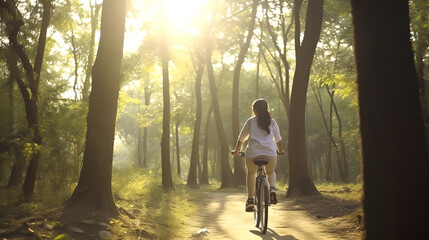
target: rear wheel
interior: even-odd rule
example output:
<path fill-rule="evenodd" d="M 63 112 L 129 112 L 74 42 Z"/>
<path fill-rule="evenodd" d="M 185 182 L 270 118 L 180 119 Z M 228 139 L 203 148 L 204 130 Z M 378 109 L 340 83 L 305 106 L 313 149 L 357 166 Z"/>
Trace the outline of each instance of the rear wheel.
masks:
<path fill-rule="evenodd" d="M 258 206 L 261 207 L 257 210 L 259 210 L 260 226 L 261 231 L 265 234 L 267 230 L 268 220 L 268 216 L 269 198 L 269 194 L 268 187 L 266 186 L 261 186 L 260 193 L 260 197 Z"/>
<path fill-rule="evenodd" d="M 255 201 L 254 204 L 255 207 L 254 212 L 254 221 L 255 227 L 259 227 L 260 221 L 260 215 L 261 203 L 260 199 L 261 185 L 262 181 L 261 183 L 260 179 L 256 179 L 256 185 L 254 201 Z"/>

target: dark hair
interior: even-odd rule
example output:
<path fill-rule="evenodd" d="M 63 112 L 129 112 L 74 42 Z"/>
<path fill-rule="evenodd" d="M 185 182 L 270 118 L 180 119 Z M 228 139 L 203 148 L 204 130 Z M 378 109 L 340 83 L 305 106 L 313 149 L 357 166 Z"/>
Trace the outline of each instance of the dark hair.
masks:
<path fill-rule="evenodd" d="M 270 129 L 269 127 L 271 123 L 272 114 L 268 111 L 268 103 L 263 99 L 258 99 L 253 102 L 253 109 L 258 113 L 257 117 L 257 121 L 258 127 L 268 132 L 266 133 L 268 134 L 270 133 Z"/>

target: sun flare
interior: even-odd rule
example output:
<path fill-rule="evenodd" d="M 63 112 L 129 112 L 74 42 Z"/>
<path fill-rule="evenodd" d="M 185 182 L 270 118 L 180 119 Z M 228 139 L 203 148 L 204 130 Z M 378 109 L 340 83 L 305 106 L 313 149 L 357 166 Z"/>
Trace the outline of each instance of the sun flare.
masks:
<path fill-rule="evenodd" d="M 192 32 L 193 28 L 195 28 L 195 24 L 201 21 L 202 14 L 204 10 L 203 9 L 206 1 L 202 0 L 180 0 L 182 1 L 174 0 L 164 0 L 165 4 L 165 10 L 169 27 L 173 28 L 176 30 L 187 32 Z"/>
<path fill-rule="evenodd" d="M 134 0 L 127 17 L 124 47 L 124 52 L 132 52 L 136 50 L 136 46 L 140 45 L 144 38 L 149 34 L 151 30 L 144 27 L 152 25 L 157 25 L 164 21 L 168 29 L 168 34 L 174 38 L 186 38 L 190 36 L 195 36 L 201 34 L 201 25 L 206 21 L 208 0 L 153 0 L 149 1 L 139 0 Z"/>

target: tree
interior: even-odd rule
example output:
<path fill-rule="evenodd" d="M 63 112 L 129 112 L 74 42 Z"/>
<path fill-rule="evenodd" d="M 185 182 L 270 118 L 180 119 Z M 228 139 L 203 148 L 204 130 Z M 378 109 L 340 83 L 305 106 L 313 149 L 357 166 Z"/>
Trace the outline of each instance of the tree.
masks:
<path fill-rule="evenodd" d="M 213 43 L 213 33 L 214 29 L 215 17 L 211 21 L 204 30 L 204 38 L 205 44 L 204 48 L 205 52 L 205 63 L 207 70 L 211 100 L 211 104 L 213 113 L 215 118 L 215 122 L 216 126 L 218 139 L 220 146 L 220 155 L 221 177 L 221 188 L 236 187 L 233 174 L 229 164 L 229 158 L 230 154 L 228 140 L 226 136 L 225 131 L 222 120 L 219 103 L 215 75 L 212 62 Z M 212 12 L 213 16 L 216 16 L 216 12 Z M 215 11 L 216 9 L 212 10 Z"/>
<path fill-rule="evenodd" d="M 162 1 L 161 12 L 160 17 L 161 15 L 160 46 L 160 55 L 162 68 L 163 88 L 163 126 L 161 143 L 162 173 L 162 181 L 163 189 L 167 191 L 173 190 L 174 187 L 172 177 L 170 159 L 170 99 L 168 63 L 169 63 L 168 42 L 167 25 L 167 20 L 165 12 L 164 2 Z"/>
<path fill-rule="evenodd" d="M 51 1 L 42 1 L 43 10 L 40 30 L 34 65 L 32 65 L 28 56 L 23 47 L 18 40 L 18 34 L 24 23 L 21 19 L 21 16 L 15 2 L 7 2 L 3 0 L 0 3 L 0 7 L 2 10 L 2 20 L 6 23 L 9 41 L 21 61 L 26 74 L 27 85 L 21 78 L 16 78 L 19 88 L 25 104 L 27 123 L 32 137 L 30 144 L 32 149 L 26 175 L 23 186 L 23 192 L 26 201 L 31 201 L 34 193 L 34 189 L 39 163 L 41 156 L 40 147 L 42 143 L 42 137 L 39 126 L 38 96 L 39 90 L 40 77 L 45 50 L 47 30 L 51 16 Z"/>
<path fill-rule="evenodd" d="M 148 132 L 148 128 L 146 125 L 143 130 L 143 152 L 143 165 L 141 165 L 145 168 L 147 168 L 148 164 L 147 157 L 147 150 Z M 145 86 L 144 91 L 144 102 L 146 107 L 149 106 L 151 93 L 148 86 Z"/>
<path fill-rule="evenodd" d="M 202 52 L 197 50 L 198 60 L 198 67 L 196 70 L 195 84 L 196 104 L 196 116 L 194 126 L 191 155 L 190 166 L 187 182 L 187 185 L 192 188 L 198 188 L 197 175 L 197 167 L 199 163 L 199 150 L 200 134 L 202 115 L 202 104 L 201 87 L 201 83 L 204 70 L 204 56 Z"/>
<path fill-rule="evenodd" d="M 429 115 L 428 96 L 427 91 L 428 87 L 426 82 L 425 67 L 427 72 L 428 64 L 423 61 L 429 50 L 429 24 L 428 22 L 429 6 L 426 1 L 418 0 L 410 1 L 410 21 L 413 39 L 413 47 L 415 55 L 415 62 L 416 66 L 417 76 L 419 80 L 419 84 L 425 124 L 429 124 Z"/>
<path fill-rule="evenodd" d="M 247 35 L 246 39 L 244 43 L 240 44 L 240 50 L 234 70 L 233 75 L 232 114 L 232 125 L 233 143 L 236 143 L 240 131 L 239 126 L 239 89 L 240 72 L 250 45 L 252 37 L 254 33 L 255 24 L 256 20 L 256 15 L 259 3 L 259 0 L 253 0 L 252 5 L 250 17 L 251 17 L 247 30 Z M 242 163 L 242 159 L 234 157 L 234 175 L 236 183 L 244 185 L 245 183 L 245 175 L 244 168 Z"/>
<path fill-rule="evenodd" d="M 14 90 L 14 86 L 15 82 L 19 82 L 23 80 L 14 78 L 21 78 L 21 76 L 18 67 L 18 58 L 11 45 L 7 49 L 7 63 L 9 71 L 9 77 L 7 85 L 8 93 L 8 114 L 7 127 L 9 132 L 8 135 L 11 136 L 16 135 L 14 134 L 15 122 L 14 118 L 15 118 Z M 14 161 L 12 169 L 10 175 L 8 183 L 7 188 L 20 187 L 22 183 L 23 178 L 23 174 L 25 167 L 25 159 L 24 159 L 22 147 L 20 147 L 20 144 L 13 143 L 8 145 L 10 146 L 9 150 L 12 154 Z"/>
<path fill-rule="evenodd" d="M 83 165 L 78 183 L 72 195 L 66 204 L 64 210 L 65 216 L 77 215 L 80 218 L 94 212 L 100 212 L 104 217 L 109 218 L 117 216 L 119 213 L 113 200 L 111 189 L 112 166 L 113 156 L 113 148 L 120 78 L 121 62 L 122 60 L 125 25 L 126 0 L 104 0 L 102 7 L 102 16 L 99 47 L 94 65 L 92 69 L 92 88 L 89 99 L 89 109 L 87 119 L 87 130 L 85 148 L 83 159 Z"/>
<path fill-rule="evenodd" d="M 202 184 L 209 184 L 208 177 L 208 153 L 209 137 L 210 131 L 209 131 L 211 115 L 213 110 L 212 104 L 210 104 L 207 114 L 204 129 L 203 151 L 202 162 L 202 169 L 201 174 L 199 178 L 199 183 Z"/>
<path fill-rule="evenodd" d="M 413 53 L 410 41 L 409 14 L 408 1 L 367 1 L 351 0 L 355 45 L 355 54 L 358 78 L 358 84 L 360 127 L 362 142 L 364 188 L 363 207 L 364 213 L 365 239 L 427 239 L 429 235 L 427 228 L 429 224 L 429 206 L 426 200 L 426 188 L 429 184 L 429 161 L 427 153 L 422 111 L 418 91 L 418 81 L 413 58 Z"/>
<path fill-rule="evenodd" d="M 296 69 L 293 80 L 290 108 L 289 125 L 289 143 L 288 147 L 290 176 L 289 179 L 289 186 L 286 196 L 319 194 L 309 174 L 308 163 L 305 123 L 305 112 L 306 98 L 310 72 L 311 67 L 317 43 L 319 39 L 322 25 L 323 4 L 324 0 L 309 0 L 307 7 L 305 31 L 302 43 L 301 42 L 300 18 L 301 0 L 295 0 L 294 5 L 295 29 L 295 41 L 296 63 Z"/>
<path fill-rule="evenodd" d="M 83 85 L 82 93 L 82 97 L 83 101 L 84 102 L 88 101 L 89 90 L 91 73 L 91 68 L 93 63 L 94 53 L 95 40 L 96 30 L 98 29 L 99 17 L 99 13 L 101 6 L 101 4 L 94 3 L 94 6 L 90 1 L 91 17 L 91 29 L 90 42 L 88 52 L 88 59 L 86 67 L 85 78 Z"/>
<path fill-rule="evenodd" d="M 235 183 L 233 175 L 231 169 L 229 165 L 229 147 L 222 121 L 217 93 L 214 72 L 211 58 L 212 54 L 212 48 L 211 43 L 207 38 L 206 43 L 206 50 L 205 54 L 207 70 L 208 74 L 210 91 L 212 100 L 212 104 L 218 136 L 221 152 L 221 188 L 235 187 Z"/>
<path fill-rule="evenodd" d="M 287 53 L 289 37 L 293 24 L 294 18 L 292 17 L 288 26 L 286 26 L 286 18 L 284 14 L 284 0 L 278 3 L 274 2 L 275 6 L 274 10 L 278 8 L 278 14 L 273 12 L 269 15 L 270 6 L 268 2 L 263 5 L 265 10 L 265 21 L 267 26 L 266 29 L 274 47 L 275 51 L 272 51 L 267 44 L 263 44 L 274 62 L 274 68 L 277 72 L 277 75 L 274 75 L 274 70 L 270 66 L 266 57 L 264 51 L 261 52 L 271 77 L 275 85 L 280 98 L 286 113 L 287 118 L 289 118 L 290 108 L 290 64 L 287 58 L 288 54 Z M 270 23 L 271 16 L 278 16 L 278 23 L 271 25 Z M 280 32 L 275 32 L 276 28 Z M 262 35 L 261 37 L 261 44 L 262 42 Z M 261 21 L 261 27 L 263 26 Z"/>

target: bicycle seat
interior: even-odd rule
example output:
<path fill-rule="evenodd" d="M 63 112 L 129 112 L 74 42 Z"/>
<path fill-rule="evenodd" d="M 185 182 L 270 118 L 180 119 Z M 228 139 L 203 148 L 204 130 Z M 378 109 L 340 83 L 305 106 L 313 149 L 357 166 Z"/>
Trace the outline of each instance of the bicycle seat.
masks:
<path fill-rule="evenodd" d="M 259 166 L 265 165 L 268 164 L 269 160 L 268 162 L 268 159 L 262 158 L 258 158 L 254 160 L 253 159 L 254 164 L 258 165 Z"/>

